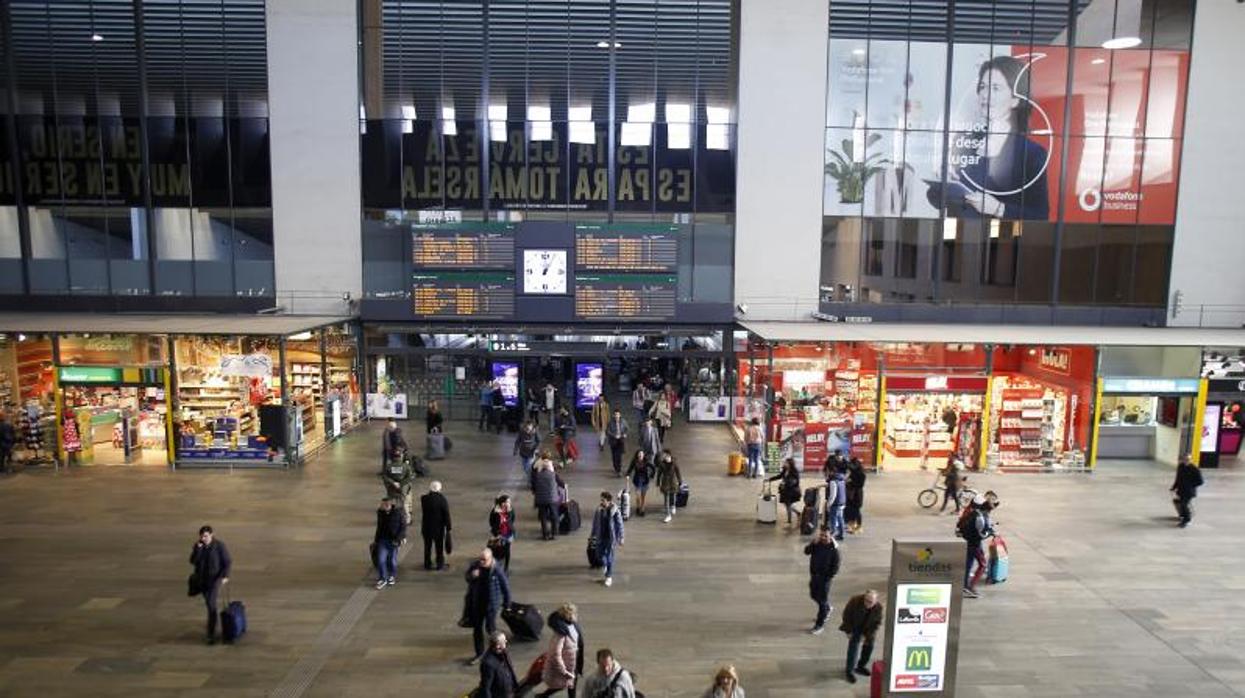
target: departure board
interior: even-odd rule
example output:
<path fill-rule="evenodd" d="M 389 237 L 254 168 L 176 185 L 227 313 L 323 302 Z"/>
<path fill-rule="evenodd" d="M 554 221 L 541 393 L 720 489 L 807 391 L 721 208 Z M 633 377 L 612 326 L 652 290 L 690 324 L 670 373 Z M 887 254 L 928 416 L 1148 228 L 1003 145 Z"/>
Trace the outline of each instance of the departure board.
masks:
<path fill-rule="evenodd" d="M 515 304 L 515 277 L 513 272 L 418 272 L 413 275 L 412 297 L 414 314 L 419 317 L 436 318 L 472 318 L 505 319 L 513 316 Z"/>
<path fill-rule="evenodd" d="M 679 226 L 576 225 L 576 269 L 586 271 L 645 272 L 677 272 Z"/>
<path fill-rule="evenodd" d="M 514 233 L 512 224 L 482 224 L 472 225 L 412 226 L 412 255 L 415 268 L 446 269 L 510 269 L 514 267 Z"/>
<path fill-rule="evenodd" d="M 576 317 L 583 319 L 671 319 L 675 317 L 676 307 L 677 275 L 659 274 L 580 274 L 575 277 L 575 295 Z"/>

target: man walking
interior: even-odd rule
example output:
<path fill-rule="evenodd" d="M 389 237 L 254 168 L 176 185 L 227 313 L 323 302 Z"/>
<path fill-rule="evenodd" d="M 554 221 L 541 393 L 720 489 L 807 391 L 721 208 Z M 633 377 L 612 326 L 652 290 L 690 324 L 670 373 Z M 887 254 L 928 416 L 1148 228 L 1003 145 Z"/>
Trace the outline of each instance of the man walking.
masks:
<path fill-rule="evenodd" d="M 492 632 L 489 637 L 489 649 L 480 663 L 480 683 L 475 698 L 513 698 L 518 692 L 519 684 L 512 661 L 507 650 L 508 643 L 506 635 L 502 632 Z"/>
<path fill-rule="evenodd" d="M 215 644 L 218 615 L 217 600 L 220 586 L 228 583 L 232 561 L 229 553 L 223 541 L 215 539 L 212 527 L 206 524 L 199 529 L 199 540 L 194 544 L 189 560 L 194 569 L 195 588 L 199 589 L 205 603 L 207 614 L 206 642 L 210 645 Z"/>
<path fill-rule="evenodd" d="M 658 430 L 650 417 L 646 416 L 642 420 L 639 434 L 640 448 L 647 453 L 655 455 L 662 451 L 662 444 Z"/>
<path fill-rule="evenodd" d="M 829 599 L 831 583 L 840 566 L 840 556 L 837 544 L 831 537 L 828 529 L 822 526 L 814 541 L 805 546 L 804 553 L 810 557 L 809 566 L 810 580 L 809 584 L 810 596 L 818 605 L 818 610 L 814 625 L 809 632 L 815 635 L 823 633 L 825 620 L 832 609 Z"/>
<path fill-rule="evenodd" d="M 496 630 L 496 616 L 500 610 L 510 605 L 511 599 L 508 580 L 503 570 L 496 565 L 491 550 L 484 548 L 465 573 L 465 579 L 468 585 L 467 602 L 467 616 L 473 631 L 473 643 L 475 654 L 470 663 L 475 664 L 483 658 L 486 632 L 491 636 Z"/>
<path fill-rule="evenodd" d="M 436 552 L 436 571 L 445 569 L 445 555 L 452 552 L 451 527 L 451 518 L 447 498 L 441 493 L 442 485 L 439 481 L 434 481 L 430 483 L 429 492 L 421 497 L 421 532 L 424 543 L 424 569 L 428 570 L 432 569 L 432 550 L 435 545 Z"/>
<path fill-rule="evenodd" d="M 593 518 L 591 538 L 604 568 L 603 583 L 605 587 L 611 587 L 616 548 L 623 546 L 625 533 L 622 514 L 614 504 L 612 493 L 602 490 L 600 505 Z"/>
<path fill-rule="evenodd" d="M 598 672 L 589 677 L 586 681 L 583 695 L 589 698 L 636 698 L 635 690 L 633 681 L 629 671 L 622 667 L 616 660 L 610 649 L 601 649 L 596 654 Z"/>
<path fill-rule="evenodd" d="M 988 567 L 986 554 L 984 549 L 985 541 L 993 532 L 989 514 L 994 504 L 979 494 L 973 501 L 970 509 L 957 523 L 957 533 L 965 539 L 967 545 L 963 596 L 970 598 L 978 598 L 979 594 L 975 590 L 976 585 Z"/>
<path fill-rule="evenodd" d="M 520 458 L 526 478 L 530 479 L 533 465 L 539 448 L 540 438 L 537 426 L 533 421 L 528 421 L 523 424 L 516 436 L 514 444 L 514 454 Z"/>
<path fill-rule="evenodd" d="M 605 428 L 605 435 L 610 447 L 613 469 L 618 477 L 622 477 L 622 461 L 625 449 L 625 441 L 629 433 L 629 425 L 622 417 L 621 410 L 615 409 Z"/>
<path fill-rule="evenodd" d="M 1200 469 L 1192 464 L 1187 456 L 1182 456 L 1176 471 L 1175 479 L 1170 489 L 1175 495 L 1175 502 L 1180 522 L 1178 527 L 1185 528 L 1191 522 L 1193 513 L 1191 503 L 1197 494 L 1197 490 L 1204 482 Z"/>
<path fill-rule="evenodd" d="M 493 402 L 493 384 L 489 381 L 481 382 L 478 395 L 479 418 L 477 427 L 479 431 L 483 431 L 490 422 L 492 416 Z"/>
<path fill-rule="evenodd" d="M 846 479 L 845 468 L 837 468 L 833 471 L 827 474 L 826 497 L 826 526 L 831 529 L 835 539 L 841 542 L 844 538 L 845 530 L 844 513 L 846 505 Z"/>
<path fill-rule="evenodd" d="M 395 420 L 390 420 L 385 430 L 382 435 L 382 468 L 390 463 L 393 459 L 401 460 L 408 449 L 401 430 Z"/>
<path fill-rule="evenodd" d="M 556 538 L 558 527 L 558 487 L 557 476 L 550 461 L 542 458 L 536 467 L 532 480 L 534 500 L 539 516 L 543 540 L 552 540 Z"/>
<path fill-rule="evenodd" d="M 388 497 L 381 500 L 377 513 L 377 522 L 374 537 L 376 564 L 378 577 L 375 587 L 379 589 L 396 584 L 397 550 L 405 542 L 406 532 L 405 518 L 402 513 Z"/>
<path fill-rule="evenodd" d="M 849 636 L 846 666 L 846 680 L 850 683 L 856 683 L 856 675 L 870 676 L 871 672 L 867 667 L 873 651 L 876 634 L 882 623 L 883 611 L 878 592 L 871 589 L 864 593 L 852 597 L 844 608 L 840 630 Z"/>
<path fill-rule="evenodd" d="M 407 458 L 402 457 L 389 460 L 382 468 L 382 477 L 388 498 L 402 503 L 404 522 L 409 525 L 411 520 L 413 500 L 412 487 L 415 475 L 413 470 Z"/>

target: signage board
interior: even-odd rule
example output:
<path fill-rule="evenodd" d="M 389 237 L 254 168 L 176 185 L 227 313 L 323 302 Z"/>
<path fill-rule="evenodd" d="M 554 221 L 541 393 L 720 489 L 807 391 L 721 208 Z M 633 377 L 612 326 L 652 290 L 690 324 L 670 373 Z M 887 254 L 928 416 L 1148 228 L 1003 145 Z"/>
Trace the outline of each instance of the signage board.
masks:
<path fill-rule="evenodd" d="M 1205 408 L 1200 444 L 1200 452 L 1204 454 L 1218 452 L 1218 441 L 1223 407 L 1222 403 L 1208 403 Z"/>
<path fill-rule="evenodd" d="M 603 390 L 603 365 L 599 363 L 577 363 L 576 368 L 576 407 L 582 409 L 589 409 L 593 407 Z"/>
<path fill-rule="evenodd" d="M 1208 393 L 1245 393 L 1245 380 L 1239 379 L 1210 379 L 1208 382 Z"/>
<path fill-rule="evenodd" d="M 519 403 L 519 363 L 495 361 L 490 363 L 493 380 L 501 389 L 505 406 L 509 408 L 517 407 Z"/>
<path fill-rule="evenodd" d="M 1108 394 L 1136 394 L 1151 395 L 1174 394 L 1196 394 L 1199 389 L 1200 379 L 1196 378 L 1135 377 L 1104 377 L 1103 382 L 1103 393 Z"/>
<path fill-rule="evenodd" d="M 398 419 L 403 420 L 408 419 L 407 400 L 407 395 L 403 393 L 386 394 L 382 393 L 368 393 L 366 397 L 367 403 L 367 413 L 371 418 L 380 419 Z"/>
<path fill-rule="evenodd" d="M 118 368 L 92 367 L 63 367 L 58 370 L 58 378 L 61 383 L 72 383 L 113 384 L 122 382 L 122 369 Z"/>
<path fill-rule="evenodd" d="M 914 539 L 897 539 L 892 542 L 891 572 L 885 616 L 887 620 L 885 657 L 887 661 L 885 695 L 954 696 L 955 682 L 962 585 L 966 555 L 965 542 L 957 539 L 920 540 Z"/>
<path fill-rule="evenodd" d="M 946 392 L 977 393 L 986 391 L 988 384 L 988 378 L 984 376 L 923 375 L 925 376 L 888 376 L 886 382 L 887 391 Z"/>

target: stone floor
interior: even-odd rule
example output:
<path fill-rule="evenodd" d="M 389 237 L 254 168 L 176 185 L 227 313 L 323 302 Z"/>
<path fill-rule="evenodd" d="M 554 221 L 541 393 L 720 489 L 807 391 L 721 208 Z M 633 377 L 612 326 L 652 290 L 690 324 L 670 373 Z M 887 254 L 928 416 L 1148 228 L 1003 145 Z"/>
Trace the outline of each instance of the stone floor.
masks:
<path fill-rule="evenodd" d="M 101 467 L 0 477 L 0 695 L 461 696 L 474 684 L 469 632 L 455 627 L 465 561 L 485 540 L 488 506 L 497 491 L 517 491 L 520 478 L 507 437 L 479 436 L 465 424 L 454 424 L 455 448 L 449 461 L 434 463 L 456 517 L 453 572 L 433 575 L 416 568 L 420 550 L 406 556 L 399 585 L 378 593 L 369 586 L 367 552 L 380 485 L 375 477 L 378 427 L 355 432 L 300 470 L 244 472 Z M 997 490 L 1005 502 L 997 517 L 1011 544 L 1012 580 L 965 604 L 959 673 L 959 696 L 1245 696 L 1245 570 L 1241 544 L 1245 538 L 1245 477 L 1234 471 L 1209 472 L 1194 526 L 1175 529 L 1166 492 L 1170 470 L 1117 462 L 1093 475 L 974 475 L 976 484 Z M 845 639 L 837 632 L 807 635 L 812 615 L 799 536 L 753 523 L 755 483 L 724 476 L 729 437 L 722 427 L 679 425 L 670 437 L 692 489 L 692 504 L 668 526 L 653 516 L 631 521 L 613 589 L 594 582 L 583 557 L 586 532 L 544 544 L 523 494 L 512 576 L 515 597 L 547 611 L 565 599 L 579 604 L 590 652 L 607 645 L 631 668 L 648 696 L 699 696 L 720 662 L 737 663 L 750 698 L 868 694 L 865 682 L 850 687 L 839 678 Z M 914 496 L 932 477 L 922 474 L 886 474 L 870 478 L 866 498 L 866 531 L 845 543 L 843 570 L 833 587 L 836 606 L 867 586 L 885 587 L 890 538 L 952 531 L 953 519 L 919 510 Z M 184 595 L 187 556 L 199 524 L 211 522 L 236 559 L 232 589 L 248 606 L 252 630 L 239 646 L 202 645 L 202 605 Z M 569 477 L 573 495 L 589 513 L 602 486 L 617 490 L 587 433 L 585 459 Z M 516 663 L 524 669 L 539 649 L 530 644 L 515 646 Z"/>

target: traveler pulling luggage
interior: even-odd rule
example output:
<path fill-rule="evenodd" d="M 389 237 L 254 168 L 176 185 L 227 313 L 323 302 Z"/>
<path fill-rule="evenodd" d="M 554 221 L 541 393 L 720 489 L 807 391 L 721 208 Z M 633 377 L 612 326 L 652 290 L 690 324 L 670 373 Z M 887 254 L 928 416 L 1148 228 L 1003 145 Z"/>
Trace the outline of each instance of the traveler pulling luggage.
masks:
<path fill-rule="evenodd" d="M 426 457 L 429 460 L 441 460 L 446 458 L 447 448 L 447 437 L 439 431 L 434 431 L 427 434 Z"/>
<path fill-rule="evenodd" d="M 587 544 L 586 552 L 590 568 L 595 569 L 599 569 L 605 565 L 599 552 L 598 544 L 595 538 L 590 537 Z"/>
<path fill-rule="evenodd" d="M 1007 545 L 1004 539 L 996 534 L 991 540 L 989 546 L 989 581 L 993 584 L 1005 582 L 1009 575 L 1009 558 Z"/>
<path fill-rule="evenodd" d="M 772 493 L 768 481 L 765 486 L 757 500 L 756 507 L 757 512 L 756 519 L 758 523 L 769 524 L 776 524 L 778 500 Z"/>
<path fill-rule="evenodd" d="M 222 634 L 222 638 L 225 643 L 232 643 L 238 640 L 247 630 L 246 609 L 244 604 L 240 601 L 232 601 L 227 584 L 224 584 L 227 602 L 225 609 L 219 612 Z"/>
<path fill-rule="evenodd" d="M 619 510 L 624 520 L 629 520 L 631 517 L 631 506 L 629 490 L 625 487 L 618 493 Z"/>
<path fill-rule="evenodd" d="M 541 614 L 534 606 L 517 603 L 513 603 L 508 607 L 502 610 L 501 617 L 510 629 L 516 640 L 523 641 L 538 641 L 545 623 Z"/>
<path fill-rule="evenodd" d="M 818 512 L 820 508 L 820 499 L 821 487 L 814 487 L 805 489 L 803 498 L 804 506 L 800 514 L 800 531 L 802 535 L 811 535 L 814 533 L 818 519 Z"/>
<path fill-rule="evenodd" d="M 681 508 L 686 507 L 688 504 L 690 496 L 690 489 L 687 483 L 686 482 L 679 484 L 679 488 L 676 494 L 676 507 Z"/>

